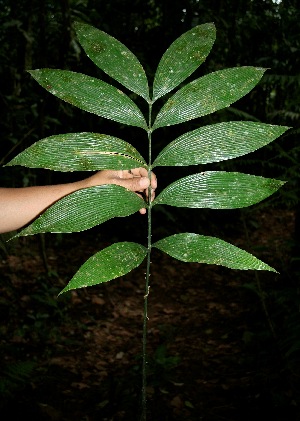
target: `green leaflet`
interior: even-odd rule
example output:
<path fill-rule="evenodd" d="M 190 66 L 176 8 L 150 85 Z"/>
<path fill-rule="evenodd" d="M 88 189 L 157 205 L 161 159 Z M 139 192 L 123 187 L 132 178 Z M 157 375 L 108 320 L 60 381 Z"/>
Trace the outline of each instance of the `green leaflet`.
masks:
<path fill-rule="evenodd" d="M 41 140 L 32 145 L 18 155 L 7 164 L 7 166 L 17 165 L 21 165 L 32 168 L 45 168 L 58 171 L 79 171 L 109 169 L 119 170 L 140 167 L 146 167 L 147 165 L 144 159 L 132 145 L 118 138 L 102 134 L 90 133 L 69 133 L 49 137 Z"/>
<path fill-rule="evenodd" d="M 226 69 L 214 72 L 204 76 L 186 85 L 174 94 L 165 104 L 159 112 L 153 125 L 153 130 L 162 127 L 176 124 L 206 115 L 226 107 L 230 105 L 248 93 L 259 81 L 263 75 L 266 69 L 252 67 L 239 67 Z"/>
<path fill-rule="evenodd" d="M 80 268 L 68 284 L 60 293 L 61 294 L 70 290 L 94 285 L 109 281 L 126 274 L 141 264 L 147 253 L 147 249 L 143 246 L 139 244 L 131 242 L 119 242 L 121 243 L 116 243 L 100 251 L 86 261 Z"/>
<path fill-rule="evenodd" d="M 115 217 L 121 217 L 131 215 L 147 205 L 138 195 L 124 188 L 117 185 L 109 184 L 82 189 L 68 195 L 56 202 L 31 224 L 20 232 L 17 236 L 21 236 L 32 235 L 38 233 L 51 232 L 58 233 L 79 232 L 93 227 Z"/>
<path fill-rule="evenodd" d="M 256 270 L 266 270 L 276 272 L 276 270 L 258 259 L 249 253 L 229 243 L 217 238 L 190 233 L 182 233 L 167 237 L 151 245 L 165 252 L 176 259 L 186 262 L 194 262 L 221 265 L 233 269 L 238 269 L 245 270 L 249 269 Z"/>
<path fill-rule="evenodd" d="M 130 98 L 117 88 L 100 80 L 83 74 L 65 70 L 47 69 L 30 70 L 30 73 L 37 81 L 42 86 L 51 93 L 61 99 L 81 109 L 97 115 L 103 117 L 125 124 L 140 127 L 147 130 L 147 125 L 143 115 L 137 106 Z"/>
<path fill-rule="evenodd" d="M 165 204 L 180 207 L 222 209 L 230 209 L 246 207 L 256 203 L 264 199 L 272 194 L 280 188 L 285 182 L 268 178 L 235 172 L 213 171 L 207 171 L 200 173 L 191 175 L 178 180 L 171 184 L 162 191 L 154 201 L 152 205 L 159 204 Z"/>
<path fill-rule="evenodd" d="M 124 45 L 116 39 L 106 33 L 86 24 L 77 22 L 75 25 L 76 33 L 80 43 L 88 56 L 97 66 L 110 76 L 119 82 L 128 89 L 143 97 L 147 101 L 149 101 L 149 90 L 147 77 L 142 66 L 134 54 Z"/>
<path fill-rule="evenodd" d="M 248 121 L 229 121 L 210 125 L 202 127 L 184 134 L 172 142 L 163 149 L 153 163 L 153 168 L 156 166 L 179 166 L 201 164 L 221 161 L 241 156 L 258 149 L 268 144 L 285 132 L 290 127 L 272 125 Z"/>
<path fill-rule="evenodd" d="M 153 102 L 172 90 L 195 71 L 203 62 L 209 53 L 216 38 L 216 30 L 213 23 L 208 23 L 194 27 L 175 40 L 163 55 L 156 71 L 153 86 Z"/>

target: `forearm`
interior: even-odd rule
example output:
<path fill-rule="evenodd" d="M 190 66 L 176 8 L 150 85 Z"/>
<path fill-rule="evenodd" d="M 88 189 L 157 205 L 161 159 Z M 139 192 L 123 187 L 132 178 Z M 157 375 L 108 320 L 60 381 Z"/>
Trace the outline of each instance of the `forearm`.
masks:
<path fill-rule="evenodd" d="M 23 188 L 0 188 L 0 233 L 6 232 L 18 229 L 30 222 L 44 211 L 48 207 L 61 198 L 83 187 L 79 184 L 83 182 L 75 182 L 77 183 L 72 183 L 56 185 L 29 187 Z"/>
<path fill-rule="evenodd" d="M 103 184 L 114 184 L 119 185 L 139 194 L 144 193 L 147 195 L 150 182 L 146 168 L 139 168 L 128 171 L 124 170 L 113 171 L 109 170 L 99 171 L 86 179 L 72 183 L 56 185 L 43 186 L 20 188 L 0 188 L 0 233 L 16 230 L 29 223 L 55 202 L 65 196 L 77 190 Z M 152 201 L 154 198 L 154 193 L 157 184 L 155 175 L 152 174 L 151 184 L 152 192 Z M 146 212 L 146 208 L 141 208 L 139 213 L 143 214 Z"/>

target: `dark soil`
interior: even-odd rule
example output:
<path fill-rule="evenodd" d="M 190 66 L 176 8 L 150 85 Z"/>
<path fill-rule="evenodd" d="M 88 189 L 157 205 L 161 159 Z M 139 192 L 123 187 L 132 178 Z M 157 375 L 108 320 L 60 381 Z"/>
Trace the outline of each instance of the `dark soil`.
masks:
<path fill-rule="evenodd" d="M 300 421 L 299 345 L 300 339 L 299 303 L 296 274 L 290 270 L 289 243 L 292 237 L 293 215 L 288 211 L 262 212 L 252 215 L 250 234 L 251 250 L 247 246 L 245 232 L 235 233 L 233 243 L 255 253 L 258 257 L 279 270 L 281 274 L 247 271 L 235 271 L 215 266 L 182 263 L 155 250 L 152 257 L 151 287 L 149 293 L 148 348 L 148 421 L 186 420 L 221 421 L 252 421 L 256 418 L 275 421 Z M 0 384 L 2 421 L 27 418 L 33 421 L 99 421 L 140 420 L 142 331 L 144 296 L 144 264 L 126 276 L 107 283 L 57 296 L 83 262 L 91 255 L 108 244 L 108 237 L 101 236 L 101 230 L 91 230 L 85 233 L 45 236 L 46 261 L 43 260 L 41 237 L 26 237 L 9 242 L 0 262 L 1 280 L 0 312 L 1 316 Z"/>

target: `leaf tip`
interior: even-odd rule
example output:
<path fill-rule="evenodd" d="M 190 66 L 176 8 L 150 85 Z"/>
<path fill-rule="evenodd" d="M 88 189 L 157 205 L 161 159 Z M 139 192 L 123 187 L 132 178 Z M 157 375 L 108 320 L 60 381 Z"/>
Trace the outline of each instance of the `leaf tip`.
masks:
<path fill-rule="evenodd" d="M 15 239 L 19 237 L 19 234 L 17 233 L 15 234 L 14 234 L 9 238 L 5 241 L 7 242 L 11 242 L 10 241 Z"/>
<path fill-rule="evenodd" d="M 58 294 L 57 297 L 59 297 L 68 291 L 70 290 L 67 288 L 67 286 L 61 290 Z"/>
<path fill-rule="evenodd" d="M 264 269 L 267 270 L 270 272 L 277 273 L 275 274 L 280 274 L 280 272 L 279 272 L 274 268 L 268 265 L 266 265 L 268 266 Z"/>

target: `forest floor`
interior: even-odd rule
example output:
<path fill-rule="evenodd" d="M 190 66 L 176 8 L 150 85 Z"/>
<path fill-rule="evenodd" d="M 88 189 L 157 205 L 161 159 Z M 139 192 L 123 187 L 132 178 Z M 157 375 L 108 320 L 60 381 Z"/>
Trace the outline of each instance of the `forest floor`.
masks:
<path fill-rule="evenodd" d="M 148 421 L 186 420 L 221 421 L 251 421 L 256 418 L 275 421 L 300 421 L 299 345 L 300 341 L 299 300 L 295 274 L 289 269 L 290 261 L 288 250 L 293 228 L 293 215 L 290 211 L 262 212 L 253 217 L 258 223 L 251 233 L 251 241 L 261 259 L 281 271 L 281 275 L 267 272 L 237 271 L 215 266 L 183 263 L 157 251 L 153 252 L 151 284 L 149 295 L 148 346 L 148 378 L 147 383 Z M 140 412 L 142 335 L 145 269 L 142 265 L 126 276 L 104 284 L 75 291 L 56 297 L 77 269 L 89 256 L 108 244 L 99 244 L 95 233 L 91 232 L 51 237 L 46 234 L 47 271 L 39 247 L 38 236 L 21 238 L 8 243 L 6 252 L 1 251 L 0 269 L 1 277 L 0 313 L 1 317 L 0 410 L 2 421 L 28 419 L 32 421 L 105 421 L 138 420 Z M 234 244 L 246 249 L 243 238 L 234 238 Z"/>

